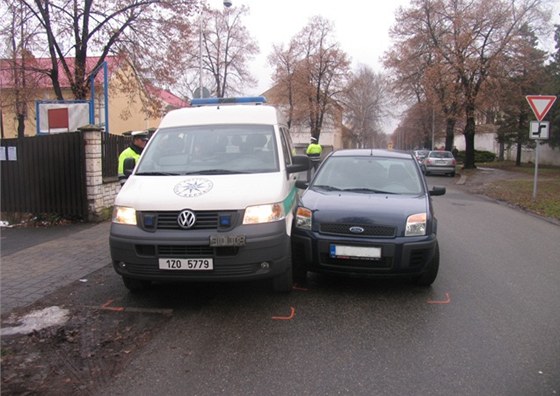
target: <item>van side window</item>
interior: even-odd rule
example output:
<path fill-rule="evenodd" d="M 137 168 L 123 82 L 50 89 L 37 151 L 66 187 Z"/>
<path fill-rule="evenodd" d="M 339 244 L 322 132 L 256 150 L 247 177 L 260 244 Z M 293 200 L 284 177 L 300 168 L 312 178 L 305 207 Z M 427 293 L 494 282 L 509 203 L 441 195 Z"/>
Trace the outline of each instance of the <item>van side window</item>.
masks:
<path fill-rule="evenodd" d="M 292 161 L 292 157 L 291 146 L 289 138 L 289 133 L 287 129 L 282 127 L 280 128 L 281 134 L 282 147 L 284 159 L 286 165 L 291 165 Z"/>

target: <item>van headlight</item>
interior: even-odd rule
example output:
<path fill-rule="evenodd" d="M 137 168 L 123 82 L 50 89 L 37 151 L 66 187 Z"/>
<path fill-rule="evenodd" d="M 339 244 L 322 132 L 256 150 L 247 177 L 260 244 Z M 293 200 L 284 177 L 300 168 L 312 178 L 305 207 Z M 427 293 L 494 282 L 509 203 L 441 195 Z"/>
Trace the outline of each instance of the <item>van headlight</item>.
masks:
<path fill-rule="evenodd" d="M 285 213 L 283 205 L 279 203 L 278 203 L 264 205 L 252 206 L 246 208 L 243 220 L 243 224 L 258 224 L 272 222 L 282 220 L 285 218 Z"/>
<path fill-rule="evenodd" d="M 302 207 L 298 207 L 296 213 L 295 223 L 296 227 L 301 229 L 310 230 L 312 229 L 312 211 L 306 208 Z"/>
<path fill-rule="evenodd" d="M 113 223 L 131 225 L 137 225 L 136 216 L 136 212 L 134 208 L 126 207 L 116 206 L 113 208 L 112 221 Z"/>
<path fill-rule="evenodd" d="M 427 216 L 426 213 L 421 213 L 410 215 L 407 219 L 405 232 L 405 236 L 422 236 L 426 235 Z"/>

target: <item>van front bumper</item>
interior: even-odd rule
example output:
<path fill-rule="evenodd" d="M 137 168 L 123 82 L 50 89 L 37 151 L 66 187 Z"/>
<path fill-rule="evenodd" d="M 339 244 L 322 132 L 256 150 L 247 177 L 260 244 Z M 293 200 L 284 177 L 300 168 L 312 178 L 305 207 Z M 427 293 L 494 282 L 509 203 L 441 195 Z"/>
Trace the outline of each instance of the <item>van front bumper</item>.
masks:
<path fill-rule="evenodd" d="M 291 266 L 291 256 L 290 237 L 286 233 L 285 220 L 272 223 L 240 226 L 226 233 L 207 230 L 159 230 L 155 232 L 146 232 L 138 227 L 112 223 L 110 235 L 110 251 L 115 271 L 122 276 L 133 279 L 157 281 L 240 281 L 272 278 L 286 272 Z M 164 270 L 159 268 L 159 258 L 188 259 L 213 258 L 213 270 Z M 246 243 L 242 246 L 234 246 L 214 247 L 210 246 L 210 238 L 217 235 L 244 236 Z"/>

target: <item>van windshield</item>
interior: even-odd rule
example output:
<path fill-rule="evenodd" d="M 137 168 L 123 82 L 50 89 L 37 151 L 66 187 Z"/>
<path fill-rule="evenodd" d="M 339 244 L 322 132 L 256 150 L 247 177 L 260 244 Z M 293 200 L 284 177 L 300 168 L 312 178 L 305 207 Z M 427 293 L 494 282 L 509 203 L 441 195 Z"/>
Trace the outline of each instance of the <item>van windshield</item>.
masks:
<path fill-rule="evenodd" d="M 274 129 L 271 125 L 240 125 L 213 125 L 178 127 L 159 129 L 154 135 L 144 153 L 136 171 L 136 175 L 173 175 L 255 173 L 278 172 L 279 166 Z"/>

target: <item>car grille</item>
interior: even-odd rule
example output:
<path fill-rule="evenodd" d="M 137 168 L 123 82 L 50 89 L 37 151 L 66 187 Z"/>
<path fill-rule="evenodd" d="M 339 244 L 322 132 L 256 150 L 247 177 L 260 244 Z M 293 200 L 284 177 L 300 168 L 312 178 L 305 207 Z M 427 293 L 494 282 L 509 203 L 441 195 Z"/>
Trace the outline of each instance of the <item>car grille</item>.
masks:
<path fill-rule="evenodd" d="M 320 231 L 322 234 L 339 235 L 351 235 L 355 237 L 383 237 L 390 238 L 396 236 L 396 228 L 392 226 L 376 225 L 351 224 L 325 223 L 320 225 Z M 350 231 L 351 227 L 360 227 L 364 229 L 364 232 L 360 233 L 354 233 Z"/>
<path fill-rule="evenodd" d="M 220 228 L 222 230 L 234 227 L 239 217 L 238 212 L 234 211 L 221 212 L 215 211 L 195 211 L 196 221 L 194 225 L 190 230 L 201 230 L 216 229 Z M 185 230 L 180 227 L 177 221 L 180 211 L 163 211 L 161 212 L 142 212 L 140 215 L 142 228 L 148 231 L 163 230 Z M 229 218 L 229 223 L 224 225 L 219 223 L 221 218 Z"/>
<path fill-rule="evenodd" d="M 393 266 L 393 257 L 385 257 L 379 260 L 346 259 L 333 258 L 326 254 L 320 254 L 320 261 L 322 266 L 329 267 L 333 269 L 340 269 L 346 271 L 360 271 L 367 272 L 368 270 L 389 269 Z"/>

